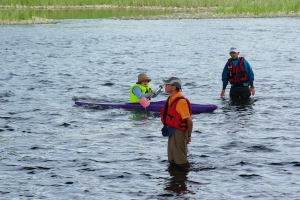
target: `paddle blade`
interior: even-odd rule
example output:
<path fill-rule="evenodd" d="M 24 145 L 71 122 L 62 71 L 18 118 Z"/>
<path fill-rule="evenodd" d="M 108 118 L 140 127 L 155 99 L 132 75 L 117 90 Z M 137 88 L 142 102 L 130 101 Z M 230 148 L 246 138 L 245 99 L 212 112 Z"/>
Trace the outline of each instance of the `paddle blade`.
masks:
<path fill-rule="evenodd" d="M 146 98 L 144 97 L 140 99 L 139 103 L 145 108 L 149 106 L 150 104 L 149 100 Z"/>

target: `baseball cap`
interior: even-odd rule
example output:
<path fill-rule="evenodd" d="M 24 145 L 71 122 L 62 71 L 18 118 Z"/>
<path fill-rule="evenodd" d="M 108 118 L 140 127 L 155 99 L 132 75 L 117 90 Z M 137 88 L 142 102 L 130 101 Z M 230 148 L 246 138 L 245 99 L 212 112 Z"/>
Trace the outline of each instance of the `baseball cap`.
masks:
<path fill-rule="evenodd" d="M 240 51 L 236 48 L 238 47 L 231 47 L 229 51 L 229 53 L 234 52 L 236 53 Z"/>
<path fill-rule="evenodd" d="M 163 80 L 164 84 L 170 84 L 175 86 L 179 89 L 181 89 L 181 86 L 182 84 L 180 79 L 176 77 L 170 77 L 169 79 L 165 80 Z"/>

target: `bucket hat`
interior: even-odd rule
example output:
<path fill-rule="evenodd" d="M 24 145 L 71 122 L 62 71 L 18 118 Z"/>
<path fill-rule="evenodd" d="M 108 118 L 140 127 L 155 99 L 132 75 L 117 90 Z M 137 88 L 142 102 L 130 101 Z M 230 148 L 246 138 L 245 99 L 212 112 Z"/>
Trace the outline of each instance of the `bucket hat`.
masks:
<path fill-rule="evenodd" d="M 142 83 L 140 82 L 146 81 L 150 82 L 151 80 L 152 79 L 148 77 L 145 73 L 142 73 L 138 75 L 138 79 L 137 84 Z"/>

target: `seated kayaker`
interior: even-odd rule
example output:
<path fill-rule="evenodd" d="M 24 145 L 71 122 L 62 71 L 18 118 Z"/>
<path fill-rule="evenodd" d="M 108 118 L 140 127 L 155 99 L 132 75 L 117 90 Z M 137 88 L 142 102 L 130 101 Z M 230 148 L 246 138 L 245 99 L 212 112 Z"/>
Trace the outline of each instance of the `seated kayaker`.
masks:
<path fill-rule="evenodd" d="M 144 97 L 149 99 L 154 98 L 160 93 L 160 91 L 156 93 L 155 91 L 152 91 L 151 86 L 148 84 L 151 80 L 151 78 L 147 77 L 148 76 L 144 73 L 142 73 L 138 75 L 138 80 L 135 84 L 130 87 L 130 102 L 133 103 L 137 103 L 141 100 L 140 99 Z"/>

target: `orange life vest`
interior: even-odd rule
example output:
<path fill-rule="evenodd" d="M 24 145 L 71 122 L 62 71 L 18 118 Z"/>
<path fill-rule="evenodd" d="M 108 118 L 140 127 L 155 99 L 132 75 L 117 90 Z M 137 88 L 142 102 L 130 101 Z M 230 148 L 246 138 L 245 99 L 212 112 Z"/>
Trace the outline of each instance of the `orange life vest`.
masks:
<path fill-rule="evenodd" d="M 168 104 L 170 96 L 166 101 L 164 107 L 164 109 L 161 108 L 160 110 L 161 116 L 161 120 L 164 125 L 170 127 L 175 128 L 181 130 L 186 130 L 187 128 L 187 122 L 181 118 L 181 116 L 176 110 L 176 106 L 178 102 L 181 99 L 185 99 L 187 102 L 189 107 L 189 111 L 191 115 L 192 114 L 192 110 L 191 105 L 189 100 L 183 97 L 179 97 L 173 100 L 170 105 Z"/>

